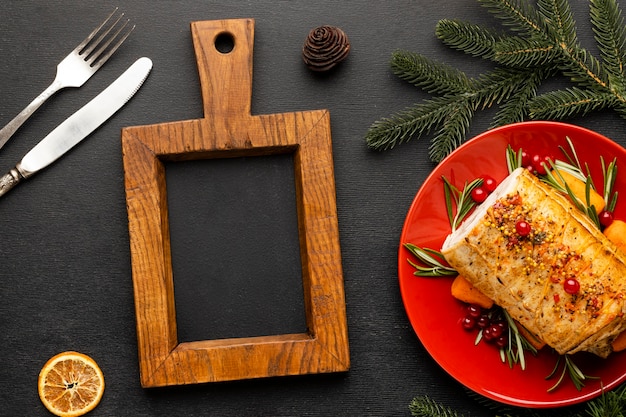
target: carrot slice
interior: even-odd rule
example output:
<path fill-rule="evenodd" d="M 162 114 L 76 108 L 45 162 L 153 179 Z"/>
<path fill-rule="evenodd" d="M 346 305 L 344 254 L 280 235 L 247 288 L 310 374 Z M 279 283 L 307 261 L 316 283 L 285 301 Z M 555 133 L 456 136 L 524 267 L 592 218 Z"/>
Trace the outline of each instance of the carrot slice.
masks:
<path fill-rule="evenodd" d="M 626 331 L 620 333 L 613 341 L 611 345 L 614 352 L 618 352 L 626 349 Z"/>
<path fill-rule="evenodd" d="M 454 298 L 469 304 L 476 304 L 483 308 L 488 309 L 493 306 L 493 301 L 477 289 L 466 279 L 459 275 L 454 280 L 451 287 L 451 293 Z"/>
<path fill-rule="evenodd" d="M 626 222 L 619 220 L 614 220 L 609 226 L 604 229 L 604 235 L 619 248 L 622 252 L 626 253 Z"/>

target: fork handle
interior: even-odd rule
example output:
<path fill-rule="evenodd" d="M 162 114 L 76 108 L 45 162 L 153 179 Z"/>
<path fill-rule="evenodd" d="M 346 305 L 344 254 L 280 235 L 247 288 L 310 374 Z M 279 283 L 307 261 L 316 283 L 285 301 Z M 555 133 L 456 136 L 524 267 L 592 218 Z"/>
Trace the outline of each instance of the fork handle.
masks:
<path fill-rule="evenodd" d="M 24 123 L 46 100 L 63 87 L 62 83 L 56 80 L 50 85 L 39 95 L 5 126 L 0 131 L 0 149 L 4 146 L 11 137 Z"/>

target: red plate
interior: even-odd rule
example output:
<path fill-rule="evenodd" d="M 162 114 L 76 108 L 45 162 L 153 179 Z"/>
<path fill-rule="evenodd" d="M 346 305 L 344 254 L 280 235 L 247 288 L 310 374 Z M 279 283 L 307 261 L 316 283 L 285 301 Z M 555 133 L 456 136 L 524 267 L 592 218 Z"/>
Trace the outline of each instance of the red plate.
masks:
<path fill-rule="evenodd" d="M 513 368 L 501 362 L 497 348 L 484 342 L 474 346 L 475 332 L 464 332 L 459 322 L 464 316 L 464 305 L 450 296 L 451 277 L 434 278 L 416 277 L 407 260 L 411 255 L 402 245 L 407 242 L 439 250 L 446 236 L 450 233 L 441 178 L 445 176 L 458 187 L 486 173 L 500 182 L 507 174 L 505 151 L 509 143 L 515 150 L 522 148 L 532 153 L 562 157 L 559 145 L 568 149 L 566 137 L 570 138 L 582 163 L 588 163 L 597 187 L 601 188 L 603 179 L 600 161 L 602 155 L 607 163 L 616 157 L 619 170 L 626 170 L 626 150 L 607 138 L 589 130 L 568 124 L 549 122 L 525 122 L 490 130 L 465 143 L 438 165 L 426 180 L 413 201 L 404 224 L 399 248 L 399 285 L 407 315 L 421 342 L 437 363 L 453 377 L 473 391 L 499 402 L 523 407 L 544 408 L 565 406 L 589 400 L 601 394 L 602 389 L 608 390 L 614 388 L 626 379 L 626 353 L 614 353 L 607 359 L 601 359 L 589 354 L 576 354 L 573 361 L 587 374 L 601 379 L 587 381 L 585 387 L 579 392 L 568 379 L 555 391 L 547 393 L 556 380 L 545 380 L 555 365 L 557 357 L 546 347 L 535 357 L 527 353 L 526 371 L 517 366 Z M 617 177 L 615 189 L 626 197 L 626 173 Z M 626 201 L 618 201 L 614 217 L 626 220 Z"/>

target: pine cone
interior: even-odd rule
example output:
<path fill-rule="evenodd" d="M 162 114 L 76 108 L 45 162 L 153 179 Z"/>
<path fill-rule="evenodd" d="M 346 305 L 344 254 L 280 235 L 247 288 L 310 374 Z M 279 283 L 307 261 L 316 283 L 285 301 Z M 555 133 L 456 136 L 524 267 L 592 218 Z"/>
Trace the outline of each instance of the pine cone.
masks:
<path fill-rule="evenodd" d="M 303 60 L 309 69 L 320 72 L 329 70 L 346 58 L 350 50 L 350 44 L 347 36 L 341 29 L 331 26 L 321 26 L 311 30 L 304 44 L 302 52 Z"/>

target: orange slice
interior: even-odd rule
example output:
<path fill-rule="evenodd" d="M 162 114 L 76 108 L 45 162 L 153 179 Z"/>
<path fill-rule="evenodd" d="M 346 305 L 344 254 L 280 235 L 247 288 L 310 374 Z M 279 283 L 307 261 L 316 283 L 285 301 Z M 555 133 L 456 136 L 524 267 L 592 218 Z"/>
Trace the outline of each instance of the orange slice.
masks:
<path fill-rule="evenodd" d="M 102 371 L 94 360 L 90 357 L 78 352 L 68 351 L 56 355 L 48 360 L 40 372 L 38 380 L 38 393 L 43 404 L 53 414 L 63 417 L 74 417 L 83 415 L 95 408 L 100 401 L 104 391 L 104 379 Z"/>

